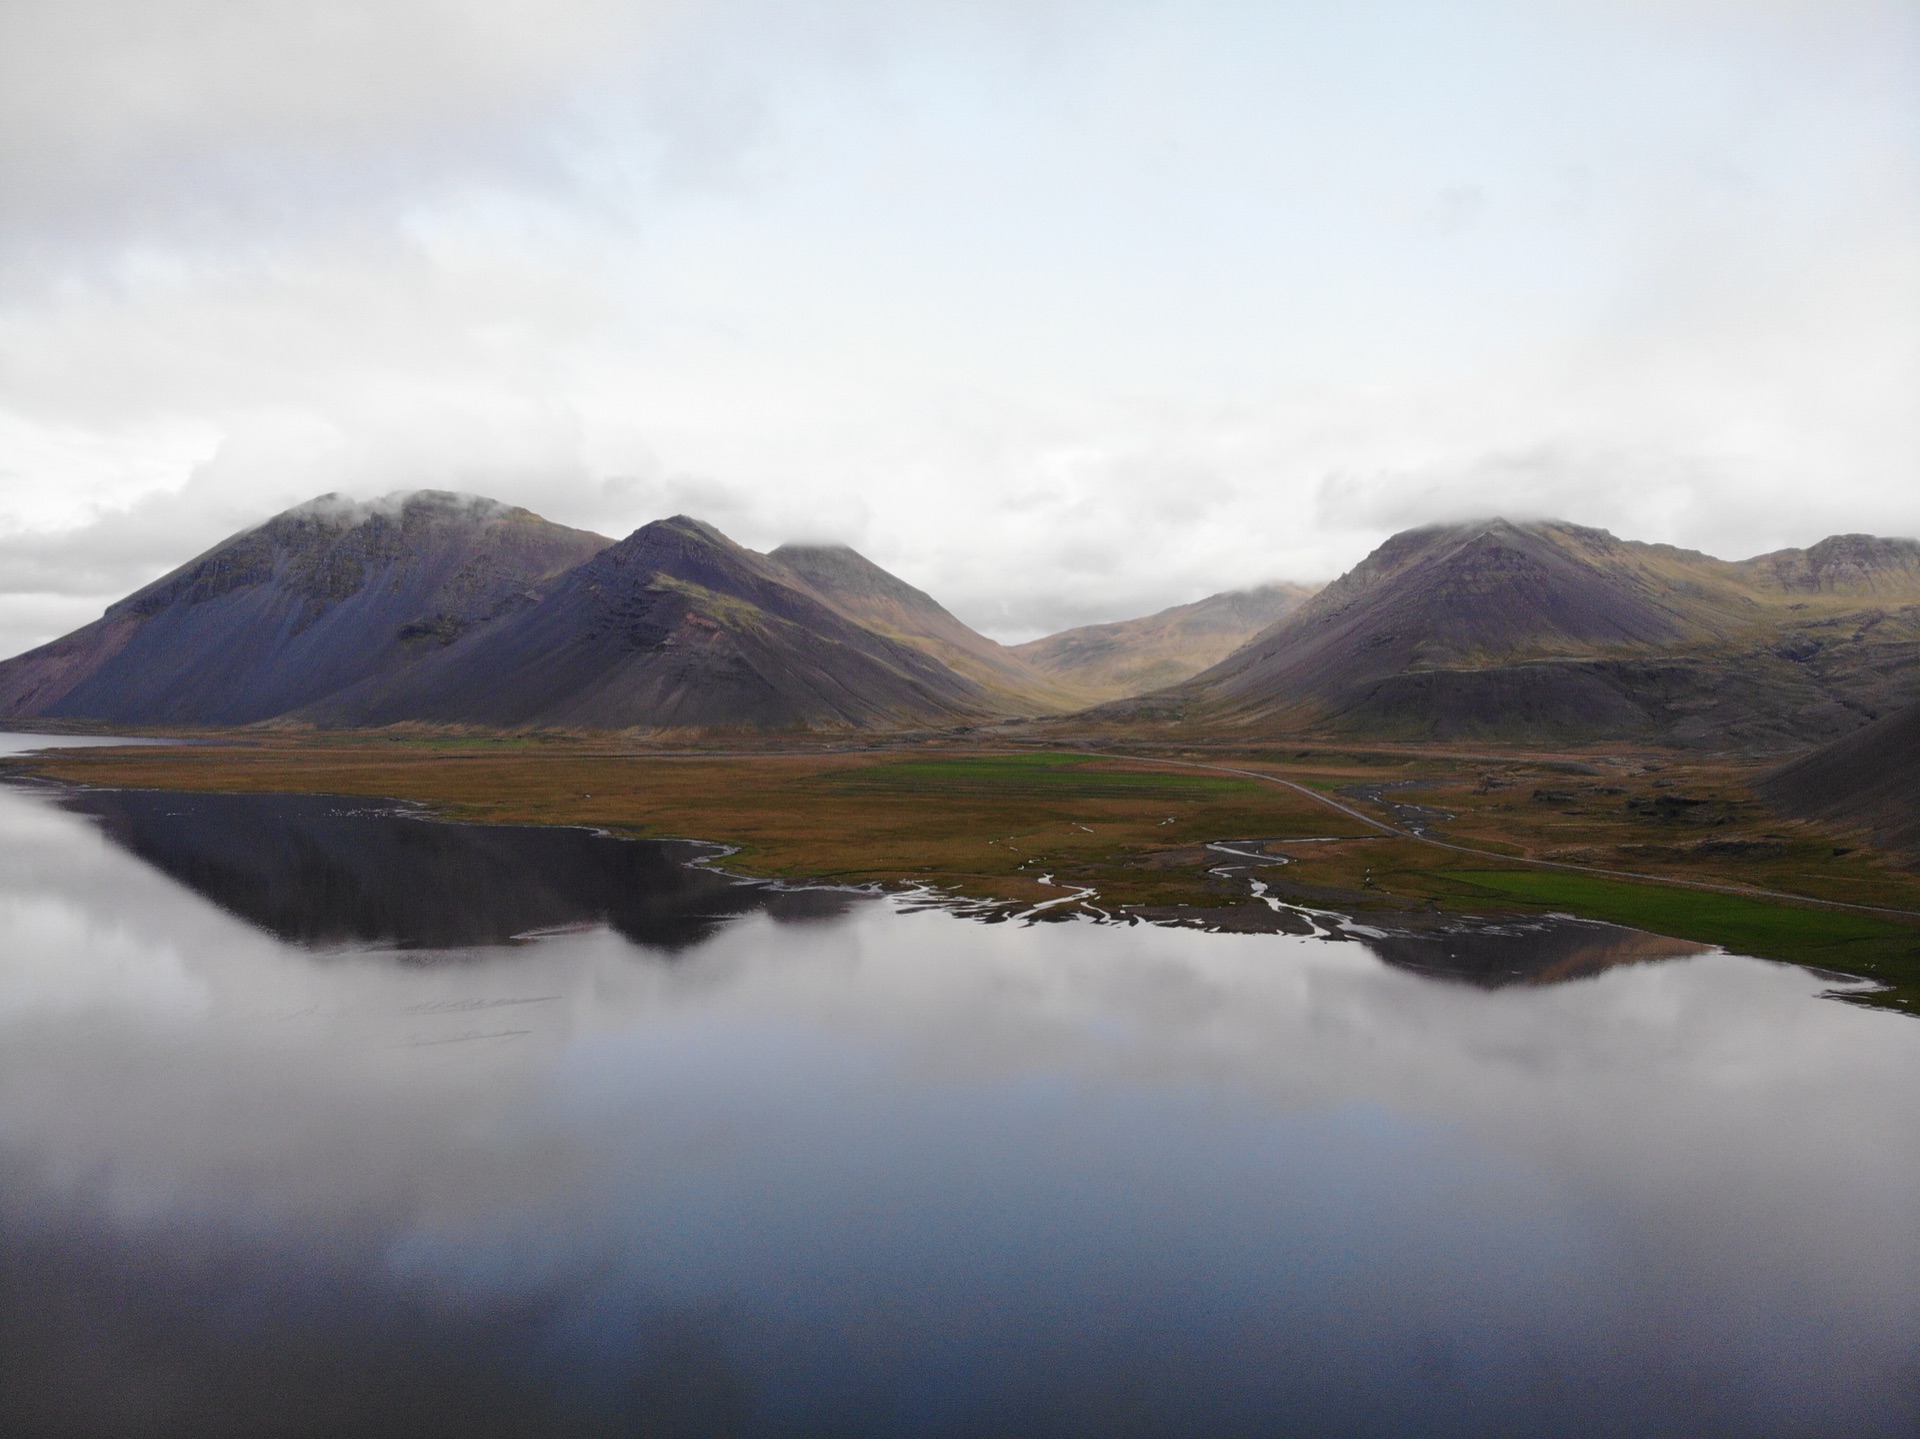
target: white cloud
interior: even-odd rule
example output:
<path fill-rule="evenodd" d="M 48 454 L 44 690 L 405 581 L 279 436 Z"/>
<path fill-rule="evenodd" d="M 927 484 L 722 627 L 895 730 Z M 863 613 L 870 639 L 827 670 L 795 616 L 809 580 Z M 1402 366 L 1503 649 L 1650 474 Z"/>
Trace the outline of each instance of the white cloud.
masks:
<path fill-rule="evenodd" d="M 1920 532 L 1910 478 L 1920 466 L 1920 88 L 1912 69 L 1920 18 L 1896 5 L 1368 5 L 1311 11 L 1208 5 L 807 4 L 234 6 L 167 4 L 9 6 L 0 28 L 0 635 L 45 638 L 57 593 L 104 603 L 228 531 L 325 489 L 472 488 L 611 534 L 686 509 L 763 548 L 792 537 L 848 539 L 977 622 L 1010 636 L 1158 607 L 1230 585 L 1336 573 L 1393 528 L 1451 514 L 1546 508 L 1630 534 L 1740 554 L 1846 529 Z"/>
<path fill-rule="evenodd" d="M 16 246 L 37 238 L 69 244 L 98 230 L 122 239 L 170 222 L 183 228 L 182 239 L 204 238 L 209 212 L 228 221 L 292 220 L 294 208 L 417 183 L 435 169 L 435 151 L 496 164 L 516 147 L 513 128 L 558 102 L 634 40 L 653 7 L 602 0 L 332 0 L 323 6 L 285 0 L 23 0 L 0 9 L 0 197 Z"/>

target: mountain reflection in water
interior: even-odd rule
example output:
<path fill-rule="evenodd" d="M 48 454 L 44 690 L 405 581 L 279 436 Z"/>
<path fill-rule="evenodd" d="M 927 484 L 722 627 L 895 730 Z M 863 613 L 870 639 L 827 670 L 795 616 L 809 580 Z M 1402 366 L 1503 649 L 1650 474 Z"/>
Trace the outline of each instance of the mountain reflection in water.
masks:
<path fill-rule="evenodd" d="M 81 794 L 0 786 L 0 1435 L 1353 1435 L 1912 1436 L 1920 1424 L 1920 1024 L 1819 998 L 1831 980 L 1725 953 L 1604 965 L 1618 934 L 1547 927 L 1559 959 L 1496 954 L 1484 983 L 1441 982 L 1379 960 L 1407 935 L 1312 936 L 1076 923 L 987 925 L 883 897 L 741 885 L 672 863 L 677 851 L 564 832 L 443 826 L 329 801 Z M 1581 983 L 1510 982 L 1589 969 Z"/>
<path fill-rule="evenodd" d="M 436 823 L 389 804 L 329 796 L 85 790 L 64 795 L 65 807 L 97 819 L 108 838 L 221 907 L 286 941 L 321 948 L 375 944 L 406 950 L 447 950 L 498 945 L 581 925 L 605 924 L 638 945 L 671 951 L 700 943 L 730 918 L 758 911 L 785 922 L 844 915 L 860 895 L 828 887 L 789 888 L 735 879 L 694 863 L 715 853 L 714 847 L 683 841 L 634 841 L 576 828 Z M 1588 978 L 1613 966 L 1701 954 L 1704 946 L 1611 925 L 1557 918 L 1500 921 L 1419 915 L 1371 915 L 1363 925 L 1319 916 L 1322 933 L 1355 939 L 1391 966 L 1486 987 Z M 1291 932 L 1313 933 L 1315 923 L 1301 918 Z M 1249 905 L 1250 918 L 1275 917 Z"/>
<path fill-rule="evenodd" d="M 1423 928 L 1409 927 L 1403 919 L 1392 930 L 1373 927 L 1384 922 L 1369 915 L 1371 931 L 1360 937 L 1367 948 L 1389 965 L 1436 978 L 1463 982 L 1485 988 L 1550 984 L 1592 978 L 1614 967 L 1689 957 L 1707 952 L 1705 945 L 1608 924 L 1564 918 L 1485 920 L 1457 916 Z"/>
<path fill-rule="evenodd" d="M 316 947 L 360 943 L 423 951 L 495 945 L 547 931 L 602 922 L 638 945 L 671 950 L 698 944 L 729 917 L 760 910 L 780 919 L 824 918 L 844 913 L 854 897 L 846 890 L 787 888 L 740 882 L 692 863 L 714 849 L 688 842 L 623 840 L 582 828 L 438 824 L 377 803 L 333 797 L 92 790 L 67 795 L 66 807 L 97 819 L 109 838 L 215 903 L 284 940 Z"/>

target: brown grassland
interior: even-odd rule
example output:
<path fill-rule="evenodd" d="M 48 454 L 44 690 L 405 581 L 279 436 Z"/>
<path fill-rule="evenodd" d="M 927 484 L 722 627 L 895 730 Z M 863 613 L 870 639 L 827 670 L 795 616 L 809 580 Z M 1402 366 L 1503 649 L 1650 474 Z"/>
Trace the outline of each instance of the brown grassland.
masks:
<path fill-rule="evenodd" d="M 929 884 L 958 896 L 1032 902 L 1090 888 L 1099 910 L 1233 925 L 1252 905 L 1243 875 L 1219 875 L 1214 841 L 1255 841 L 1290 862 L 1265 874 L 1274 895 L 1331 909 L 1569 912 L 1883 982 L 1864 1002 L 1920 1014 L 1920 874 L 1854 840 L 1770 813 L 1750 791 L 1758 763 L 1616 747 L 1561 752 L 1409 746 L 1246 745 L 950 736 L 861 741 L 759 739 L 667 748 L 618 736 L 571 734 L 477 736 L 400 730 L 360 733 L 250 731 L 198 735 L 181 747 L 53 751 L 13 761 L 11 769 L 73 784 L 232 791 L 317 792 L 418 800 L 450 820 L 591 825 L 626 835 L 709 839 L 738 847 L 728 866 L 755 875 L 885 884 Z"/>

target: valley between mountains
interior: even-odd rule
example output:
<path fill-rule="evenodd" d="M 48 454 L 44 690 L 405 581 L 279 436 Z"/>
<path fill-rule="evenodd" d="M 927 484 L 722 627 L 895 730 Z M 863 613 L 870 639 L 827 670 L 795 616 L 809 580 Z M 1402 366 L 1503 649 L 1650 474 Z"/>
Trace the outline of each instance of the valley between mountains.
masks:
<path fill-rule="evenodd" d="M 37 755 L 14 767 L 72 783 L 341 793 L 417 799 L 452 817 L 702 837 L 734 845 L 733 867 L 783 877 L 909 885 L 1039 918 L 1091 917 L 1233 928 L 1288 927 L 1315 910 L 1391 915 L 1414 927 L 1453 913 L 1568 912 L 1881 981 L 1865 1002 L 1920 1008 L 1920 542 L 1855 535 L 1734 562 L 1561 523 L 1482 522 L 1405 531 L 1325 588 L 1283 582 L 1008 647 L 979 634 L 926 594 L 843 546 L 787 546 L 759 554 L 689 516 L 660 520 L 616 541 L 474 496 L 424 490 L 368 504 L 323 496 L 226 541 L 112 606 L 92 625 L 0 664 L 0 717 L 12 728 L 77 728 L 190 737 L 188 747 Z"/>

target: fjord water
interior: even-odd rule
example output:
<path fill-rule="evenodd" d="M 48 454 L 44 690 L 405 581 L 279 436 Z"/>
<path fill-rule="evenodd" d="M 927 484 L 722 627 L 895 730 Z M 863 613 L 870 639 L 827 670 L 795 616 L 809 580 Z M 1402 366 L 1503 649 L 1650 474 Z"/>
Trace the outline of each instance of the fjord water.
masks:
<path fill-rule="evenodd" d="M 1920 1421 L 1920 1024 L 1823 998 L 1829 979 L 1724 953 L 1619 965 L 1564 983 L 1489 987 L 1410 973 L 1357 942 L 1080 923 L 987 923 L 891 897 L 741 885 L 688 863 L 694 851 L 569 832 L 444 826 L 334 799 L 83 792 L 0 787 L 0 1425 L 27 1434 L 1332 1434 L 1911 1435 Z"/>

